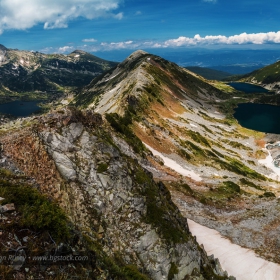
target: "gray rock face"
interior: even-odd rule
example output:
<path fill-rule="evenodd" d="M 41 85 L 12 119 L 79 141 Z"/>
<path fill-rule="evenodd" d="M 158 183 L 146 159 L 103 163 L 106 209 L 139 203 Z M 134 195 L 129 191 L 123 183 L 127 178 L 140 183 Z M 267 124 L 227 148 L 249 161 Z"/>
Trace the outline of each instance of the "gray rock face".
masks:
<path fill-rule="evenodd" d="M 145 235 L 140 238 L 140 243 L 138 247 L 138 251 L 140 252 L 144 251 L 148 249 L 152 246 L 154 246 L 157 241 L 158 241 L 159 237 L 155 231 L 156 230 L 152 230 L 148 232 Z"/>
<path fill-rule="evenodd" d="M 72 143 L 81 135 L 84 129 L 83 125 L 80 123 L 71 123 L 69 126 L 69 127 L 63 129 L 63 136 L 67 139 Z"/>
<path fill-rule="evenodd" d="M 0 207 L 0 213 L 11 212 L 11 211 L 15 211 L 15 208 L 14 203 L 10 203 L 12 204 L 8 204 L 1 206 Z"/>
<path fill-rule="evenodd" d="M 51 147 L 50 147 L 52 151 L 63 152 L 68 152 L 73 150 L 74 148 L 74 147 L 70 141 L 68 140 L 69 139 L 58 134 L 48 133 L 47 132 L 44 136 L 45 140 Z"/>
<path fill-rule="evenodd" d="M 80 123 L 71 123 L 69 127 L 69 133 L 72 137 L 73 141 L 75 141 L 81 134 L 84 128 L 82 124 Z"/>
<path fill-rule="evenodd" d="M 74 169 L 74 167 L 72 161 L 65 155 L 64 154 L 53 151 L 52 155 L 56 165 L 61 174 L 64 178 L 68 180 L 72 180 L 76 179 L 76 172 Z"/>
<path fill-rule="evenodd" d="M 78 122 L 69 123 L 63 126 L 59 123 L 52 122 L 54 126 L 50 127 L 43 125 L 36 130 L 34 144 L 30 136 L 28 144 L 35 147 L 36 156 L 44 155 L 44 164 L 52 160 L 52 165 L 59 177 L 52 176 L 54 169 L 49 176 L 45 176 L 42 184 L 49 183 L 45 180 L 50 180 L 60 201 L 62 207 L 66 210 L 72 222 L 76 225 L 95 242 L 102 242 L 102 250 L 112 258 L 117 254 L 121 257 L 124 264 L 133 265 L 146 272 L 151 279 L 165 279 L 169 277 L 171 267 L 175 268 L 172 278 L 180 280 L 197 270 L 198 277 L 202 276 L 203 270 L 202 263 L 211 264 L 194 239 L 190 236 L 186 223 L 172 202 L 165 186 L 154 182 L 151 175 L 140 166 L 136 160 L 137 156 L 131 150 L 125 155 L 128 146 L 123 144 L 123 140 L 116 136 L 112 139 L 111 132 L 103 128 L 94 129 Z M 159 219 L 168 222 L 165 226 L 171 226 L 171 229 L 182 233 L 182 238 L 180 242 L 164 235 L 163 225 L 150 219 L 152 207 L 159 212 Z M 21 150 L 22 146 L 18 145 L 18 151 L 13 155 L 22 158 L 22 154 L 26 154 L 26 147 Z M 35 164 L 25 159 L 24 166 Z M 164 208 L 166 212 L 163 219 L 160 206 Z M 37 181 L 40 173 L 35 173 Z M 58 178 L 56 182 L 54 178 Z"/>

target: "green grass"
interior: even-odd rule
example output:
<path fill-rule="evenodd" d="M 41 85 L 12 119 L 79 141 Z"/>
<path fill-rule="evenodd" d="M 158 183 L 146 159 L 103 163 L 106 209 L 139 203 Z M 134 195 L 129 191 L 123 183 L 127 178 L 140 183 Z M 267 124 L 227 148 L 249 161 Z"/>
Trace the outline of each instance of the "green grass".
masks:
<path fill-rule="evenodd" d="M 242 193 L 240 186 L 235 183 L 231 181 L 225 181 L 215 187 L 211 187 L 208 191 L 201 193 L 194 192 L 192 196 L 201 203 L 207 205 L 212 205 L 216 207 L 218 205 L 223 207 L 227 205 L 228 201 L 237 197 Z"/>
<path fill-rule="evenodd" d="M 229 167 L 228 171 L 229 170 L 241 175 L 254 179 L 266 181 L 267 180 L 266 177 L 260 174 L 248 167 L 246 165 L 239 161 L 235 159 L 228 157 L 225 158 L 228 160 L 228 164 L 232 167 L 230 167 L 227 165 Z"/>
<path fill-rule="evenodd" d="M 141 186 L 140 194 L 146 197 L 147 212 L 144 218 L 145 222 L 153 225 L 153 227 L 157 228 L 160 235 L 169 243 L 184 243 L 189 237 L 186 231 L 177 219 L 173 218 L 177 208 L 171 200 L 171 196 L 165 185 L 162 183 L 156 184 L 153 180 L 143 169 L 139 167 L 135 173 L 135 182 Z"/>
<path fill-rule="evenodd" d="M 40 230 L 44 230 L 49 231 L 54 238 L 58 240 L 66 240 L 69 236 L 68 220 L 65 214 L 60 207 L 43 195 L 37 190 L 27 185 L 11 183 L 12 178 L 14 181 L 16 177 L 8 172 L 2 170 L 1 173 L 2 177 L 0 180 L 0 197 L 6 198 L 1 204 L 14 203 L 17 211 L 21 214 L 20 225 L 22 227 L 29 227 L 37 231 Z"/>
<path fill-rule="evenodd" d="M 173 280 L 174 276 L 177 274 L 178 274 L 179 271 L 178 268 L 174 262 L 171 262 L 171 266 L 168 274 L 168 280 Z"/>
<path fill-rule="evenodd" d="M 205 164 L 210 161 L 212 164 L 220 166 L 220 168 L 224 169 L 249 178 L 266 181 L 266 177 L 258 173 L 238 160 L 222 154 L 214 149 L 213 150 L 205 149 L 204 147 L 204 149 L 190 141 L 186 140 L 187 141 L 181 141 L 181 145 L 186 148 L 193 153 L 194 157 L 193 156 L 190 160 L 196 161 L 200 161 L 204 160 Z"/>
<path fill-rule="evenodd" d="M 223 181 L 223 186 L 222 188 L 228 192 L 233 192 L 240 193 L 240 186 L 235 183 L 231 181 L 225 181 L 224 183 Z"/>
<path fill-rule="evenodd" d="M 184 190 L 185 191 L 190 194 L 192 194 L 190 195 L 194 194 L 194 192 L 191 188 L 187 183 L 183 183 L 185 184 L 180 185 Z"/>
<path fill-rule="evenodd" d="M 238 142 L 225 139 L 222 139 L 223 142 L 233 147 L 234 148 L 238 149 L 249 150 L 250 150 L 251 152 L 252 148 L 246 146 L 241 143 Z"/>
<path fill-rule="evenodd" d="M 190 154 L 188 153 L 183 149 L 178 149 L 178 154 L 187 160 L 191 160 L 191 158 L 192 158 Z"/>
<path fill-rule="evenodd" d="M 212 85 L 218 89 L 229 94 L 235 94 L 236 92 L 236 90 L 232 87 L 223 82 L 214 81 L 216 82 L 212 82 Z"/>
<path fill-rule="evenodd" d="M 199 125 L 202 126 L 205 130 L 206 131 L 212 134 L 213 134 L 213 131 L 209 129 L 209 128 L 202 124 Z"/>
<path fill-rule="evenodd" d="M 100 163 L 97 168 L 97 173 L 101 173 L 105 172 L 108 168 L 108 164 L 104 163 Z"/>
<path fill-rule="evenodd" d="M 249 186 L 259 190 L 263 190 L 261 187 L 248 180 L 245 178 L 241 178 L 240 181 L 241 184 Z"/>
<path fill-rule="evenodd" d="M 199 146 L 190 141 L 186 140 L 185 141 L 181 141 L 181 145 L 191 151 L 195 157 L 192 157 L 193 160 L 198 161 L 204 160 L 207 161 L 212 160 L 218 158 L 218 156 L 211 150 L 204 148 L 202 148 Z"/>
<path fill-rule="evenodd" d="M 144 274 L 140 272 L 136 265 L 132 264 L 126 264 L 123 258 L 119 252 L 115 252 L 112 256 L 103 251 L 103 248 L 100 242 L 86 235 L 83 236 L 85 241 L 88 252 L 94 253 L 94 258 L 97 265 L 97 271 L 107 271 L 111 278 L 109 279 L 120 280 L 149 280 L 150 278 Z M 89 279 L 96 279 L 95 277 Z M 95 276 L 97 275 L 92 275 Z"/>
<path fill-rule="evenodd" d="M 263 197 L 271 197 L 275 198 L 276 197 L 274 193 L 270 192 L 265 192 L 263 195 Z"/>
<path fill-rule="evenodd" d="M 248 95 L 246 96 L 243 95 L 245 94 L 238 94 L 238 96 L 239 98 L 232 99 L 234 98 L 230 98 L 220 103 L 219 104 L 219 108 L 223 114 L 224 113 L 226 115 L 226 119 L 231 123 L 229 124 L 236 124 L 237 122 L 237 121 L 233 116 L 234 112 L 235 112 L 234 110 L 238 105 L 240 103 L 248 102 Z"/>
<path fill-rule="evenodd" d="M 280 63 L 279 61 L 273 64 L 272 64 L 260 69 L 253 72 L 248 75 L 245 75 L 243 79 L 245 80 L 249 80 L 253 77 L 257 82 L 260 82 L 266 84 L 278 82 L 280 81 Z"/>
<path fill-rule="evenodd" d="M 208 140 L 198 132 L 192 131 L 193 130 L 188 130 L 187 134 L 191 139 L 197 143 L 198 143 L 204 146 L 211 147 L 211 146 Z"/>
<path fill-rule="evenodd" d="M 134 116 L 132 112 L 128 110 L 124 116 L 122 117 L 115 113 L 107 114 L 105 116 L 107 120 L 114 129 L 116 131 L 122 134 L 125 140 L 133 149 L 136 153 L 144 155 L 143 154 L 143 153 L 146 149 L 142 142 L 134 133 L 130 127 L 132 123 Z"/>

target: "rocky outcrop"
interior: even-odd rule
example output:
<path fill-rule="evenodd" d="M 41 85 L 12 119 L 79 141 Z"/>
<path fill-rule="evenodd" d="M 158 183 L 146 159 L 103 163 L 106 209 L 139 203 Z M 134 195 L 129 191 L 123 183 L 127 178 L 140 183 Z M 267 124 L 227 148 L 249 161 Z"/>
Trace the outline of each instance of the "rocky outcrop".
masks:
<path fill-rule="evenodd" d="M 112 132 L 105 124 L 100 126 L 88 121 L 87 115 L 74 116 L 72 112 L 66 110 L 63 115 L 55 113 L 48 117 L 38 118 L 36 123 L 28 127 L 1 137 L 4 154 L 10 157 L 25 174 L 34 178 L 40 189 L 50 197 L 56 200 L 66 211 L 71 221 L 93 241 L 102 244 L 102 250 L 114 259 L 117 254 L 125 265 L 135 265 L 152 279 L 174 279 L 179 280 L 189 276 L 193 279 L 208 279 L 209 274 L 214 279 L 218 278 L 218 273 L 214 266 L 189 232 L 187 224 L 172 201 L 169 193 L 164 184 L 154 182 L 150 173 L 143 169 L 135 160 L 123 153 L 111 136 Z M 228 279 L 224 276 L 218 279 Z"/>

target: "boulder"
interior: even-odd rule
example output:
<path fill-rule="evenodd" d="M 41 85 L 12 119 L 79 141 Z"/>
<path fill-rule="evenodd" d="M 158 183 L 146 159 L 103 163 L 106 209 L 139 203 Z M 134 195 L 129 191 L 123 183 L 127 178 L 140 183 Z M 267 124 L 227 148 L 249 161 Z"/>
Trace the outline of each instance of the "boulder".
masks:
<path fill-rule="evenodd" d="M 76 172 L 74 169 L 72 161 L 64 154 L 59 153 L 55 151 L 53 153 L 53 158 L 58 169 L 61 174 L 65 179 L 70 180 L 75 180 L 77 176 Z"/>
<path fill-rule="evenodd" d="M 0 207 L 0 213 L 10 212 L 15 211 L 15 208 L 14 203 L 10 203 L 12 204 L 7 204 Z"/>

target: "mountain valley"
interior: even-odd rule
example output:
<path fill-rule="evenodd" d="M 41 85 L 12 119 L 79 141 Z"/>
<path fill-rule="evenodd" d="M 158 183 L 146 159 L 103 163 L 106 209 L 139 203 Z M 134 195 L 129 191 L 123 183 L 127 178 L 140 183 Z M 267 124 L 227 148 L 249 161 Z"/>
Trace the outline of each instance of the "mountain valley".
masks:
<path fill-rule="evenodd" d="M 19 83 L 14 85 L 13 80 L 1 78 L 3 96 L 12 91 L 18 93 L 22 83 L 29 87 L 36 79 L 37 72 L 40 82 L 45 77 L 47 93 L 66 87 L 70 94 L 60 95 L 61 99 L 52 103 L 54 108 L 42 115 L 7 121 L 0 126 L 1 162 L 3 180 L 1 184 L 30 185 L 63 210 L 68 218 L 67 226 L 79 236 L 80 247 L 87 252 L 94 252 L 94 265 L 83 267 L 85 273 L 90 273 L 92 279 L 181 279 L 234 279 L 234 272 L 224 272 L 218 261 L 208 255 L 190 233 L 187 219 L 216 230 L 234 243 L 253 250 L 261 257 L 271 262 L 280 263 L 280 246 L 278 238 L 280 231 L 279 179 L 280 171 L 276 164 L 280 154 L 280 135 L 267 134 L 242 128 L 233 117 L 234 107 L 238 103 L 251 101 L 255 98 L 236 91 L 221 82 L 209 81 L 194 73 L 162 58 L 142 51 L 137 51 L 117 65 L 99 61 L 99 68 L 89 68 L 82 59 L 89 59 L 86 54 L 76 51 L 67 56 L 56 56 L 39 65 L 28 56 L 30 70 L 28 74 L 20 75 L 24 66 L 11 66 L 12 60 L 5 48 L 1 46 L 0 57 L 0 75 L 12 76 Z M 62 237 L 47 223 L 42 227 L 28 225 L 32 231 L 48 232 Z M 6 203 L 20 204 L 6 191 L 0 194 Z M 22 264 L 16 272 L 5 271 L 10 277 L 13 273 L 26 275 L 27 262 Z M 46 278 L 48 271 L 54 271 L 56 276 L 69 277 L 50 266 L 42 272 Z M 80 83 L 74 92 L 69 90 L 76 82 L 68 78 L 73 74 Z M 68 239 L 62 241 L 77 249 Z M 44 55 L 32 54 L 37 57 L 44 61 Z M 43 92 L 39 82 L 36 90 Z M 57 70 L 63 77 L 57 80 Z M 9 247 L 7 241 L 2 248 Z M 77 69 L 69 70 L 74 64 Z M 78 265 L 75 272 L 79 276 Z M 10 82 L 19 89 L 10 86 Z M 15 220 L 12 225 L 19 225 Z"/>
<path fill-rule="evenodd" d="M 55 54 L 51 55 L 34 52 L 23 51 L 8 49 L 0 44 L 0 77 L 1 81 L 0 88 L 0 101 L 1 103 L 17 99 L 28 99 L 49 100 L 60 97 L 64 94 L 78 87 L 85 86 L 95 77 L 101 74 L 105 71 L 117 65 L 117 63 L 104 60 L 83 51 L 75 51 L 68 55 Z"/>

